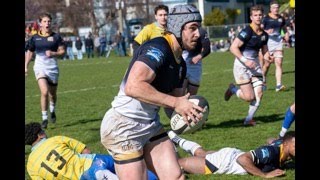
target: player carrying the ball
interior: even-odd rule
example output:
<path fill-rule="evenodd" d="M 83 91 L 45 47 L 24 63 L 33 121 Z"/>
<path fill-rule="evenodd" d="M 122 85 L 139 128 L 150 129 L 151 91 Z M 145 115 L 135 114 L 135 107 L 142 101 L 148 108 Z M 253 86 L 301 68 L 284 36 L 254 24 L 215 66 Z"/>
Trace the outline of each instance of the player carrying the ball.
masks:
<path fill-rule="evenodd" d="M 183 85 L 180 80 L 181 60 L 181 54 L 184 49 L 191 50 L 195 48 L 199 35 L 199 29 L 202 19 L 199 10 L 190 5 L 175 5 L 169 12 L 167 25 L 168 31 L 164 36 L 152 39 L 142 44 L 134 54 L 132 59 L 121 83 L 119 92 L 112 102 L 112 106 L 106 113 L 102 121 L 100 130 L 101 142 L 115 161 L 115 168 L 119 179 L 142 180 L 147 179 L 147 168 L 152 171 L 161 179 L 185 179 L 178 163 L 178 158 L 175 152 L 173 143 L 169 139 L 158 114 L 160 107 L 166 107 L 171 108 L 183 116 L 186 121 L 188 116 L 195 122 L 201 119 L 201 113 L 204 109 L 196 105 L 188 100 L 189 94 L 183 96 L 177 97 L 171 94 L 175 88 Z"/>

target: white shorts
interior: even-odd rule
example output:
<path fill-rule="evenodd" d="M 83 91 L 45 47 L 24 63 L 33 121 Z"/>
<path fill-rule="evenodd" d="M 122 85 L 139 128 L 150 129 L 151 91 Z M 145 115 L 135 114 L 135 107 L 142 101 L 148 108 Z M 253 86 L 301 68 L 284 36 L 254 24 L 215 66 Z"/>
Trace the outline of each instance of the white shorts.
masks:
<path fill-rule="evenodd" d="M 270 53 L 274 53 L 276 51 L 282 51 L 283 49 L 283 41 L 281 37 L 282 36 L 269 36 L 269 39 L 267 43 L 268 49 L 268 50 Z"/>
<path fill-rule="evenodd" d="M 59 72 L 59 70 L 57 62 L 58 61 L 53 58 L 48 58 L 41 56 L 36 55 L 35 63 L 33 69 L 35 74 L 36 80 L 39 80 L 41 78 L 46 78 L 50 83 L 54 84 L 58 84 Z"/>
<path fill-rule="evenodd" d="M 121 161 L 126 162 L 131 162 L 139 160 L 143 158 L 143 148 L 149 141 L 153 137 L 165 133 L 164 129 L 159 120 L 159 116 L 153 121 L 149 121 L 129 118 L 120 114 L 113 109 L 115 108 L 110 108 L 106 113 L 102 121 L 100 131 L 101 142 L 108 151 L 110 155 L 112 155 L 116 163 Z"/>
<path fill-rule="evenodd" d="M 233 72 L 235 81 L 238 85 L 245 84 L 251 82 L 252 77 L 261 77 L 262 79 L 262 71 L 260 66 L 259 63 L 258 57 L 253 61 L 255 61 L 257 65 L 255 69 L 252 69 L 248 68 L 244 65 L 237 59 L 235 59 L 234 63 Z"/>
<path fill-rule="evenodd" d="M 238 157 L 239 156 L 245 152 L 235 148 L 231 148 L 227 147 L 228 148 L 223 148 L 216 152 L 209 154 L 207 154 L 205 158 L 208 161 L 216 167 L 219 169 L 213 173 L 216 174 L 233 174 L 242 175 L 247 174 L 246 170 L 243 169 L 241 165 L 239 165 L 236 161 Z"/>

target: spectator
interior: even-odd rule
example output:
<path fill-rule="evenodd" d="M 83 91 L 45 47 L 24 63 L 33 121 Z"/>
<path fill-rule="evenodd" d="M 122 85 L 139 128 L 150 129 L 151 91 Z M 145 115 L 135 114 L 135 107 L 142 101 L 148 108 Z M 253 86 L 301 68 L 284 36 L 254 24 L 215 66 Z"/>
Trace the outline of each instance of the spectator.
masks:
<path fill-rule="evenodd" d="M 89 60 L 90 56 L 92 58 L 94 57 L 93 52 L 94 43 L 93 41 L 91 32 L 90 32 L 85 39 L 85 45 L 87 57 Z"/>
<path fill-rule="evenodd" d="M 82 60 L 83 59 L 82 48 L 83 43 L 82 42 L 79 36 L 78 37 L 77 35 L 75 44 L 77 51 L 77 58 L 78 60 Z"/>
<path fill-rule="evenodd" d="M 73 47 L 73 42 L 70 37 L 67 37 L 65 42 L 67 49 L 67 53 L 69 61 L 70 60 L 74 60 Z"/>
<path fill-rule="evenodd" d="M 99 52 L 100 52 L 99 56 L 102 57 L 104 57 L 105 56 L 107 43 L 106 38 L 104 34 L 102 34 L 99 38 L 100 48 Z"/>

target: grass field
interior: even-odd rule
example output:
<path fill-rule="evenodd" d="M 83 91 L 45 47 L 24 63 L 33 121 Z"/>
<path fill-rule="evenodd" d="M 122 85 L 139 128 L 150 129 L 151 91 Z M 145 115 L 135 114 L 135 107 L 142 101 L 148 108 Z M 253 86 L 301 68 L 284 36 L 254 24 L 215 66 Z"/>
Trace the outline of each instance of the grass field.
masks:
<path fill-rule="evenodd" d="M 243 127 L 242 123 L 247 114 L 249 104 L 233 96 L 228 102 L 224 101 L 223 95 L 230 82 L 234 82 L 232 70 L 234 57 L 229 52 L 223 53 L 212 53 L 203 60 L 203 76 L 201 85 L 198 94 L 204 96 L 208 101 L 210 105 L 210 112 L 208 121 L 203 129 L 193 134 L 188 134 L 182 135 L 182 137 L 195 141 L 202 145 L 206 150 L 215 150 L 225 147 L 236 147 L 246 151 L 253 149 L 266 143 L 266 139 L 270 137 L 277 137 L 281 127 L 285 112 L 288 106 L 294 102 L 295 92 L 295 49 L 285 49 L 283 68 L 283 83 L 288 88 L 282 92 L 275 92 L 275 81 L 274 72 L 275 66 L 272 64 L 267 78 L 268 84 L 259 108 L 255 116 L 257 124 L 255 127 Z M 112 54 L 109 59 L 101 58 L 70 61 L 59 61 L 60 73 L 58 92 L 58 99 L 56 112 L 58 121 L 54 124 L 49 123 L 47 131 L 48 136 L 63 135 L 71 137 L 82 141 L 95 153 L 107 153 L 100 141 L 100 137 L 99 133 L 101 121 L 107 109 L 111 107 L 111 102 L 118 91 L 118 87 L 130 60 L 130 57 L 117 57 Z M 33 74 L 33 61 L 29 66 L 29 75 L 25 81 L 25 109 L 26 123 L 33 121 L 41 122 L 40 99 L 40 93 Z M 241 176 L 237 175 L 187 175 L 188 179 L 261 179 L 248 175 Z M 166 129 L 170 129 L 169 120 L 161 109 L 160 115 L 162 118 L 162 122 Z M 295 179 L 295 170 L 287 170 L 286 175 L 280 179 Z M 25 151 L 25 156 L 26 162 L 30 151 L 30 147 L 26 146 Z M 188 156 L 181 150 L 178 151 L 181 156 Z M 293 123 L 291 130 L 295 130 L 295 124 Z M 26 173 L 26 179 L 30 179 Z"/>

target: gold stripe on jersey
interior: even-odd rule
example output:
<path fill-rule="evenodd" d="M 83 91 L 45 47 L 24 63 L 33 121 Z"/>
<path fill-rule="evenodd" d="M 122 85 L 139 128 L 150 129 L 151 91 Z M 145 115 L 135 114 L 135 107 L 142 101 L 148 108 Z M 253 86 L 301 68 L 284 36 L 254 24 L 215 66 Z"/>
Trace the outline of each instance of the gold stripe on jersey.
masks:
<path fill-rule="evenodd" d="M 73 179 L 75 180 L 80 178 L 84 171 L 90 168 L 95 154 L 80 154 L 86 146 L 81 142 L 77 140 L 68 137 L 62 136 L 56 136 L 46 139 L 45 139 L 32 148 L 32 152 L 30 153 L 27 165 L 27 169 L 29 174 L 32 179 Z"/>
<path fill-rule="evenodd" d="M 156 37 L 160 37 L 164 35 L 165 29 L 162 28 L 158 26 L 157 25 L 155 21 L 154 23 L 146 25 L 138 34 L 134 39 L 137 42 L 141 45 L 142 44 L 147 41 Z"/>

